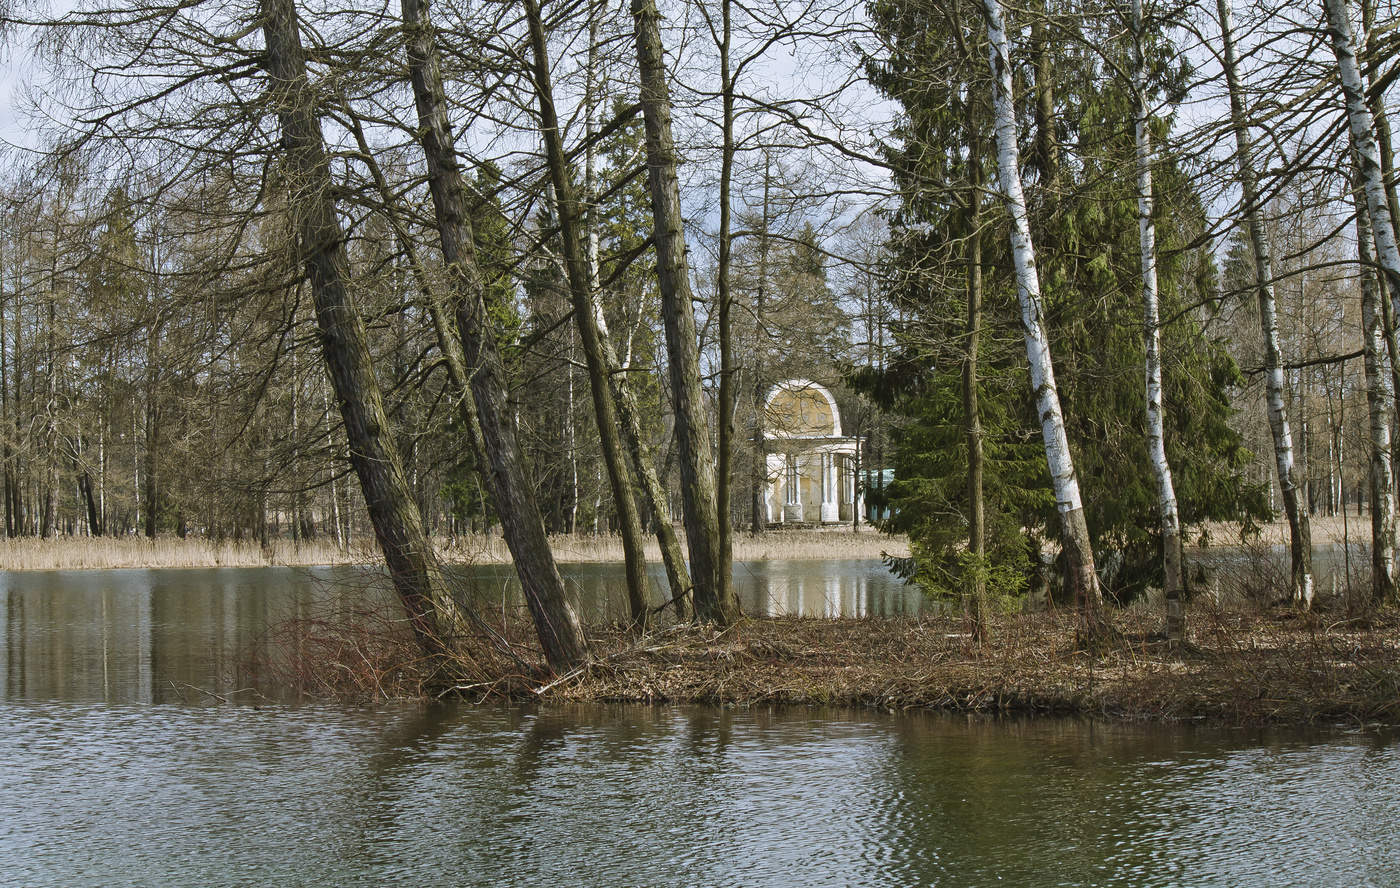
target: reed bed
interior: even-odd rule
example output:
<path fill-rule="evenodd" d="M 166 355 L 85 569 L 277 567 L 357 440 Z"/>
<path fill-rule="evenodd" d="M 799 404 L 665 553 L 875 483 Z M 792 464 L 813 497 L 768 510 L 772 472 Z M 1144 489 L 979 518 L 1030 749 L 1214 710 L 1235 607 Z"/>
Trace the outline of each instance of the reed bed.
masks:
<path fill-rule="evenodd" d="M 380 555 L 370 540 L 343 549 L 330 540 L 317 540 L 296 544 L 281 538 L 265 549 L 254 542 L 217 541 L 200 537 L 160 537 L 154 541 L 141 537 L 57 537 L 46 539 L 34 538 L 0 539 L 0 570 L 78 570 L 103 569 L 292 566 L 360 564 L 378 563 Z M 789 559 L 796 560 L 879 558 L 883 554 L 908 555 L 908 539 L 883 535 L 866 528 L 859 535 L 845 529 L 775 531 L 759 536 L 735 535 L 734 557 L 742 561 Z M 448 564 L 503 564 L 511 561 L 508 549 L 499 535 L 473 535 L 435 541 L 441 559 Z M 576 534 L 551 538 L 556 558 L 563 563 L 618 562 L 623 560 L 622 542 L 617 536 Z M 651 539 L 646 553 L 649 560 L 660 561 L 659 549 Z"/>
<path fill-rule="evenodd" d="M 1370 542 L 1370 514 L 1349 514 L 1344 516 L 1339 514 L 1331 516 L 1314 516 L 1310 518 L 1311 538 L 1314 546 L 1340 544 L 1346 541 L 1353 544 Z M 1258 526 L 1258 538 L 1249 538 L 1251 542 L 1271 546 L 1288 544 L 1290 540 L 1290 529 L 1285 519 Z M 1232 546 L 1241 544 L 1240 524 L 1232 522 L 1210 522 L 1206 526 L 1212 545 Z"/>
<path fill-rule="evenodd" d="M 57 537 L 46 539 L 28 537 L 0 540 L 0 570 L 70 570 L 156 568 L 257 567 L 274 565 L 303 566 L 324 564 L 367 563 L 376 555 L 360 546 L 344 551 L 332 542 L 315 541 L 294 546 L 290 541 L 278 540 L 265 550 L 254 542 L 219 541 L 195 537 L 182 539 L 161 537 L 153 541 L 143 537 Z"/>

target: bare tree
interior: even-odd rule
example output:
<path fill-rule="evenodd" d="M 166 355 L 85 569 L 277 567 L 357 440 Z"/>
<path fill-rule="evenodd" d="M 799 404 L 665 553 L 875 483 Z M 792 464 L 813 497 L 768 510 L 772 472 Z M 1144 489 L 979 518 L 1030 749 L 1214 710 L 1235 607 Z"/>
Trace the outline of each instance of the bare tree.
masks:
<path fill-rule="evenodd" d="M 1185 619 L 1182 604 L 1182 560 L 1180 521 L 1171 469 L 1166 456 L 1162 385 L 1161 339 L 1152 169 L 1154 155 L 1151 138 L 1151 117 L 1147 81 L 1147 63 L 1144 46 L 1146 36 L 1142 0 L 1131 0 L 1131 26 L 1134 59 L 1133 90 L 1135 105 L 1135 146 L 1137 205 L 1144 318 L 1147 435 L 1149 457 L 1157 481 L 1158 503 L 1162 534 L 1167 639 L 1169 645 L 1177 645 L 1185 641 Z"/>
<path fill-rule="evenodd" d="M 697 617 L 727 626 L 741 615 L 733 589 L 729 562 L 724 559 L 716 509 L 714 466 L 706 430 L 705 407 L 700 383 L 699 354 L 680 201 L 667 74 L 660 33 L 660 14 L 653 0 L 632 0 L 631 9 L 635 33 L 654 225 L 653 241 L 656 251 L 682 489 L 682 498 Z"/>
<path fill-rule="evenodd" d="M 1254 284 L 1265 348 L 1265 367 L 1267 390 L 1266 410 L 1272 436 L 1278 480 L 1290 529 L 1291 597 L 1300 608 L 1310 608 L 1313 597 L 1311 529 L 1307 510 L 1299 501 L 1294 462 L 1292 437 L 1285 401 L 1284 378 L 1280 348 L 1272 262 L 1263 221 L 1253 148 L 1249 133 L 1231 20 L 1230 0 L 1216 0 L 1222 34 L 1224 66 L 1230 103 L 1230 120 L 1235 139 L 1238 176 L 1244 199 L 1243 210 L 1253 255 Z"/>
<path fill-rule="evenodd" d="M 485 304 L 481 272 L 477 265 L 464 185 L 454 147 L 435 36 L 426 0 L 402 0 L 401 6 L 407 37 L 408 68 L 419 118 L 418 137 L 425 156 L 441 251 L 448 271 L 458 332 L 462 339 L 483 441 L 491 464 L 487 482 L 548 663 L 556 669 L 570 668 L 587 658 L 587 645 L 577 616 L 567 600 L 533 493 L 530 489 L 509 411 L 503 368 Z"/>
<path fill-rule="evenodd" d="M 260 17 L 267 48 L 267 69 L 273 83 L 286 154 L 297 237 L 311 283 L 324 356 L 350 442 L 350 454 L 392 580 L 409 613 L 416 636 L 426 651 L 441 652 L 451 649 L 464 621 L 444 581 L 404 474 L 398 449 L 386 433 L 389 427 L 369 351 L 364 325 L 348 288 L 348 263 L 314 93 L 308 79 L 293 0 L 260 0 Z"/>
<path fill-rule="evenodd" d="M 628 594 L 633 624 L 640 627 L 645 625 L 649 616 L 648 587 L 642 530 L 635 499 L 633 477 L 624 452 L 614 397 L 608 378 L 617 371 L 606 359 L 592 284 L 582 213 L 556 110 L 544 27 L 538 0 L 524 0 L 533 60 L 532 71 L 548 165 L 560 224 L 567 278 L 573 306 L 573 316 L 584 352 L 603 455 L 621 527 Z"/>

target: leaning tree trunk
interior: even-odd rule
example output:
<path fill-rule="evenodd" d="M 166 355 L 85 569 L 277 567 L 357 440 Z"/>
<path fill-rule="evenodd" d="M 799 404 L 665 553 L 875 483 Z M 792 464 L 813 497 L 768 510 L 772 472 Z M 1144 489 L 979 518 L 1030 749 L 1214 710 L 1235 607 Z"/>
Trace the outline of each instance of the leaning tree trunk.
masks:
<path fill-rule="evenodd" d="M 1310 521 L 1307 511 L 1300 505 L 1295 473 L 1292 437 L 1287 414 L 1271 260 L 1258 191 L 1253 152 L 1237 70 L 1236 51 L 1233 38 L 1229 0 L 1216 0 L 1221 25 L 1227 85 L 1230 100 L 1231 122 L 1237 145 L 1236 157 L 1243 199 L 1243 209 L 1254 254 L 1255 287 L 1264 342 L 1267 397 L 1267 416 L 1273 440 L 1278 481 L 1290 530 L 1291 572 L 1291 599 L 1302 609 L 1310 608 L 1313 595 L 1313 587 Z"/>
<path fill-rule="evenodd" d="M 633 625 L 643 628 L 649 616 L 648 585 L 642 528 L 636 504 L 632 475 L 623 448 L 613 393 L 609 385 L 610 368 L 604 356 L 593 296 L 579 203 L 555 108 L 546 41 L 538 0 L 524 0 L 533 57 L 533 73 L 550 176 L 555 193 L 568 283 L 576 326 L 584 352 L 599 437 L 622 536 L 628 596 Z"/>
<path fill-rule="evenodd" d="M 1017 288 L 1032 386 L 1040 419 L 1047 461 L 1060 520 L 1066 583 L 1078 602 L 1082 616 L 1084 641 L 1091 644 L 1108 631 L 1086 522 L 1055 381 L 1052 358 L 1044 326 L 1044 313 L 1038 272 L 1021 177 L 1017 127 L 1012 95 L 1012 71 L 1000 0 L 983 0 L 987 23 L 999 175 L 1002 194 L 1011 217 L 1010 238 L 1016 272 Z"/>
<path fill-rule="evenodd" d="M 349 440 L 351 457 L 394 588 L 406 607 L 416 639 L 427 653 L 440 653 L 450 649 L 452 636 L 462 629 L 462 617 L 451 596 L 431 548 L 389 428 L 368 345 L 366 329 L 347 287 L 350 271 L 313 89 L 309 83 L 293 0 L 260 0 L 267 69 L 272 81 L 285 152 L 299 247 L 311 282 L 323 354 Z"/>
<path fill-rule="evenodd" d="M 741 615 L 730 577 L 730 564 L 724 560 L 716 506 L 715 481 L 700 380 L 698 345 L 676 168 L 677 162 L 671 124 L 671 105 L 659 26 L 660 14 L 653 0 L 631 0 L 641 84 L 641 99 L 645 128 L 645 142 L 654 224 L 654 235 L 682 490 L 683 508 L 693 582 L 696 617 L 727 626 Z"/>
<path fill-rule="evenodd" d="M 1396 229 L 1396 237 L 1400 239 L 1400 194 L 1398 194 L 1394 168 L 1393 137 L 1386 108 L 1386 90 L 1370 89 L 1367 93 L 1368 104 L 1372 115 L 1385 191 L 1392 221 Z M 1383 51 L 1378 41 L 1374 24 L 1376 0 L 1361 0 L 1363 38 L 1357 43 L 1364 43 L 1370 55 L 1379 58 Z M 1393 327 L 1390 331 L 1391 345 L 1395 345 Z"/>
<path fill-rule="evenodd" d="M 1372 115 L 1376 107 L 1367 103 L 1355 52 L 1355 42 L 1345 0 L 1327 0 L 1327 19 L 1347 107 L 1347 121 L 1351 136 L 1357 210 L 1357 252 L 1361 267 L 1361 318 L 1366 374 L 1366 401 L 1371 421 L 1371 596 L 1376 605 L 1396 598 L 1396 528 L 1394 522 L 1394 469 L 1389 432 L 1397 394 L 1393 379 L 1382 372 L 1382 350 L 1393 333 L 1386 337 L 1381 280 L 1388 282 L 1393 306 L 1400 297 L 1400 263 L 1393 261 L 1395 243 L 1392 192 L 1386 188 L 1385 166 L 1374 134 L 1382 121 Z M 1392 255 L 1392 262 L 1377 261 L 1388 246 Z M 1378 207 L 1384 211 L 1378 220 L 1375 211 Z M 1375 276 L 1378 264 L 1384 277 Z"/>
<path fill-rule="evenodd" d="M 654 454 L 643 433 L 640 408 L 634 392 L 626 380 L 627 368 L 623 366 L 609 338 L 606 322 L 596 291 L 593 290 L 591 307 L 597 323 L 604 362 L 620 419 L 625 443 L 640 480 L 643 494 L 654 519 L 660 551 L 677 617 L 684 618 L 686 608 L 685 601 L 692 588 L 689 572 L 676 530 L 667 513 L 667 498 L 654 464 Z"/>
<path fill-rule="evenodd" d="M 459 334 L 439 288 L 434 286 L 397 207 L 397 201 L 368 142 L 361 122 L 347 102 L 343 109 L 347 125 L 355 139 L 361 161 L 370 173 L 380 199 L 384 216 L 407 263 L 422 298 L 422 304 L 428 313 L 453 391 L 460 419 L 467 430 L 479 474 L 484 478 L 488 458 L 471 392 L 469 373 Z"/>
<path fill-rule="evenodd" d="M 1149 457 L 1157 483 L 1159 516 L 1162 537 L 1167 646 L 1179 645 L 1185 641 L 1185 619 L 1182 604 L 1182 552 L 1179 514 L 1170 465 L 1165 452 L 1165 442 L 1159 302 L 1152 174 L 1153 152 L 1150 129 L 1151 118 L 1148 101 L 1142 0 L 1132 0 L 1134 42 L 1135 152 L 1137 171 L 1137 201 L 1140 242 L 1140 259 L 1144 313 L 1147 441 Z"/>
<path fill-rule="evenodd" d="M 1396 594 L 1395 559 L 1396 536 L 1394 479 L 1391 446 L 1391 426 L 1395 395 L 1391 376 L 1384 371 L 1385 348 L 1380 307 L 1382 298 L 1375 271 L 1370 215 L 1364 199 L 1359 192 L 1354 196 L 1358 205 L 1356 228 L 1362 289 L 1362 324 L 1365 378 L 1369 421 L 1369 484 L 1372 538 L 1372 601 L 1376 604 L 1392 601 Z"/>
<path fill-rule="evenodd" d="M 555 669 L 570 668 L 587 658 L 587 645 L 577 616 L 567 600 L 511 421 L 504 370 L 486 308 L 482 277 L 476 261 L 466 193 L 453 142 L 434 31 L 429 20 L 427 0 L 402 0 L 401 7 L 408 37 L 408 67 L 419 118 L 418 138 L 423 147 L 443 258 L 448 269 L 459 336 L 462 342 L 483 443 L 490 463 L 482 467 L 547 661 Z"/>

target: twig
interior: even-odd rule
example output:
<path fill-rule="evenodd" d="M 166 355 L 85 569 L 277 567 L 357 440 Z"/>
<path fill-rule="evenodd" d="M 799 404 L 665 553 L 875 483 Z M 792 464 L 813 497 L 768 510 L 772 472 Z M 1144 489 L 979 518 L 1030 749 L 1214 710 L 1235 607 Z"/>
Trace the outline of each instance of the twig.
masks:
<path fill-rule="evenodd" d="M 572 679 L 584 673 L 587 669 L 587 664 L 579 667 L 547 684 L 533 690 L 537 696 L 542 695 L 559 684 Z"/>

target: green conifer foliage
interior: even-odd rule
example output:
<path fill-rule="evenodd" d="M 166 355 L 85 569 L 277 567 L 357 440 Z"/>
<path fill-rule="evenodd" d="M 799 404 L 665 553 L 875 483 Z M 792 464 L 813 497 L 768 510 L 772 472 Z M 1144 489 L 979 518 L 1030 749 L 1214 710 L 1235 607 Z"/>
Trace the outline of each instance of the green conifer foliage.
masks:
<path fill-rule="evenodd" d="M 973 570 L 984 570 L 994 597 L 1025 590 L 1044 540 L 1053 538 L 1054 507 L 1025 371 L 1004 213 L 990 200 L 983 205 L 984 331 L 979 359 L 979 396 L 984 434 L 987 559 L 973 566 L 967 557 L 966 459 L 959 377 L 964 351 L 968 145 L 990 144 L 990 117 L 975 104 L 985 103 L 984 62 L 976 7 L 956 0 L 880 0 L 870 10 L 883 38 L 882 51 L 866 63 L 872 82 L 904 110 L 902 125 L 884 151 L 895 168 L 902 200 L 890 216 L 890 268 L 884 280 L 903 317 L 894 332 L 901 354 L 884 373 L 859 372 L 853 381 L 896 417 L 889 463 L 895 481 L 869 498 L 892 511 L 883 528 L 911 535 L 912 559 L 899 567 L 935 595 L 958 595 Z M 1134 194 L 1132 109 L 1130 92 L 1084 46 L 1111 44 L 1086 17 L 1078 40 L 1067 39 L 1062 28 L 1049 28 L 1059 164 L 1050 171 L 1033 152 L 1027 179 L 1060 394 L 1105 591 L 1123 601 L 1162 581 L 1156 491 L 1148 462 L 1142 406 L 1143 368 L 1138 240 Z M 1268 514 L 1263 490 L 1243 477 L 1249 455 L 1232 425 L 1228 394 L 1240 373 L 1221 343 L 1206 338 L 1195 305 L 1214 290 L 1215 270 L 1206 246 L 1196 242 L 1204 227 L 1204 211 L 1165 138 L 1169 121 L 1159 119 L 1156 137 L 1165 147 L 1156 177 L 1168 456 L 1177 478 L 1181 517 L 1185 530 L 1213 520 L 1263 520 Z M 1159 91 L 1168 95 L 1185 79 L 1183 69 L 1162 67 L 1154 73 Z M 986 149 L 980 161 L 990 181 L 996 157 Z M 1035 86 L 1026 86 L 1018 101 L 1034 102 Z M 1154 58 L 1177 58 L 1158 48 Z"/>

